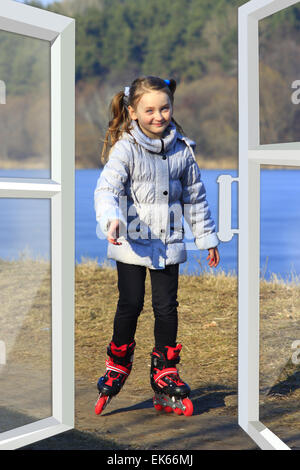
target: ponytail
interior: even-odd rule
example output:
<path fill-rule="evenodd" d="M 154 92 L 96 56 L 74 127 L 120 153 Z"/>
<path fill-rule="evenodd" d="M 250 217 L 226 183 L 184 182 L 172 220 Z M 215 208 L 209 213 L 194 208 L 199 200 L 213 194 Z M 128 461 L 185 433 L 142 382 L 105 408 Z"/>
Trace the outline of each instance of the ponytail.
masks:
<path fill-rule="evenodd" d="M 103 145 L 102 152 L 100 158 L 101 163 L 104 165 L 108 158 L 109 148 L 107 147 L 112 147 L 120 138 L 123 131 L 129 131 L 131 120 L 127 107 L 124 101 L 124 90 L 116 94 L 113 98 L 109 106 L 110 118 L 104 140 L 103 141 Z"/>

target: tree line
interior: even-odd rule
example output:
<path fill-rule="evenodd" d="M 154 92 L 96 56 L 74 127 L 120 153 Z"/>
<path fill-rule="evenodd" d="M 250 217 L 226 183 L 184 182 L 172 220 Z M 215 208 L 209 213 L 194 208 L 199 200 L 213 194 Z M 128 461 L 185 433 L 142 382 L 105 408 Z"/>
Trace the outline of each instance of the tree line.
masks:
<path fill-rule="evenodd" d="M 76 161 L 78 167 L 94 167 L 98 165 L 102 139 L 108 122 L 108 105 L 113 95 L 140 75 L 157 75 L 164 78 L 173 77 L 177 82 L 174 116 L 188 135 L 196 141 L 198 154 L 206 160 L 228 158 L 237 158 L 238 120 L 237 98 L 238 44 L 238 26 L 237 19 L 238 7 L 247 2 L 239 0 L 161 0 L 65 0 L 51 4 L 46 8 L 37 0 L 27 0 L 26 4 L 76 18 Z M 266 143 L 287 140 L 297 140 L 299 109 L 289 101 L 289 84 L 297 78 L 297 69 L 300 58 L 297 45 L 300 26 L 300 7 L 295 5 L 260 22 L 261 139 Z M 7 94 L 21 102 L 25 95 L 45 89 L 49 67 L 49 46 L 45 42 L 31 39 L 21 42 L 8 33 L 0 32 L 0 79 L 7 81 Z M 34 141 L 40 139 L 35 126 L 31 128 L 26 122 L 26 144 L 16 151 L 16 134 L 13 139 L 12 151 L 6 146 L 6 157 L 28 154 L 32 156 L 41 145 Z M 25 116 L 29 113 L 38 126 L 42 125 L 33 112 L 20 105 Z M 24 139 L 24 128 L 18 140 Z M 15 112 L 15 103 L 11 108 Z"/>

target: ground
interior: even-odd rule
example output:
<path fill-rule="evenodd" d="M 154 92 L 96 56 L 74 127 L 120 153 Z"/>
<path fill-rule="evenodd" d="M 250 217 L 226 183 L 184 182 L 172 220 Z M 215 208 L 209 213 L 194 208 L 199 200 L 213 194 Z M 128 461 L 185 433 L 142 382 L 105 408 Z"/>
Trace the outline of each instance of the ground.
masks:
<path fill-rule="evenodd" d="M 141 449 L 234 450 L 258 448 L 238 425 L 237 396 L 237 326 L 238 321 L 237 296 L 237 277 L 221 273 L 217 276 L 205 273 L 189 276 L 182 274 L 179 281 L 178 302 L 179 323 L 178 340 L 183 344 L 179 368 L 180 376 L 191 386 L 194 414 L 190 417 L 159 412 L 152 407 L 153 393 L 149 382 L 150 354 L 153 344 L 153 320 L 150 279 L 147 274 L 144 308 L 138 326 L 133 370 L 121 393 L 115 397 L 100 416 L 95 415 L 94 406 L 97 396 L 96 380 L 105 370 L 106 347 L 111 338 L 114 313 L 118 296 L 116 270 L 91 262 L 76 266 L 75 331 L 75 429 L 26 447 L 28 449 L 83 449 L 88 450 Z M 51 388 L 51 279 L 48 263 L 25 260 L 23 263 L 0 262 L 0 285 L 3 301 L 0 319 L 0 330 L 7 347 L 7 361 L 5 365 L 0 363 L 0 421 L 2 432 L 52 415 Z M 300 383 L 298 358 L 291 360 L 297 350 L 290 349 L 299 337 L 298 325 L 299 321 L 300 295 L 299 284 L 294 286 L 262 281 L 260 293 L 261 308 L 260 365 L 260 420 L 293 449 L 300 448 L 300 417 L 299 413 Z"/>

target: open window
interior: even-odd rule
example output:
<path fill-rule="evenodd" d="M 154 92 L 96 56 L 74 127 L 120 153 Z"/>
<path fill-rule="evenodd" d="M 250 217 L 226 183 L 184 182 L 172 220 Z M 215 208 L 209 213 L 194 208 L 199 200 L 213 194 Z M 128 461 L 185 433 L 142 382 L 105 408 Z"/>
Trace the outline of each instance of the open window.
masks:
<path fill-rule="evenodd" d="M 0 39 L 2 58 L 0 65 L 0 217 L 1 221 L 0 244 L 0 282 L 1 298 L 0 331 L 0 449 L 14 449 L 51 436 L 74 427 L 74 289 L 75 203 L 74 185 L 75 89 L 75 23 L 74 19 L 8 0 L 0 0 Z"/>
<path fill-rule="evenodd" d="M 269 305 L 260 287 L 260 243 L 269 243 L 268 249 L 272 254 L 272 243 L 279 243 L 278 250 L 283 250 L 282 244 L 276 239 L 276 232 L 268 240 L 265 235 L 266 203 L 271 196 L 273 204 L 279 204 L 277 197 L 284 198 L 284 180 L 287 185 L 288 174 L 281 178 L 280 195 L 276 189 L 275 173 L 267 175 L 271 180 L 266 186 L 266 172 L 271 167 L 292 168 L 297 169 L 300 165 L 300 149 L 299 134 L 284 133 L 284 120 L 291 120 L 296 107 L 291 101 L 297 77 L 286 76 L 276 79 L 274 71 L 269 73 L 268 88 L 262 86 L 266 75 L 261 73 L 263 68 L 268 72 L 266 61 L 260 61 L 259 40 L 259 29 L 264 27 L 264 22 L 271 16 L 290 8 L 299 2 L 288 0 L 252 0 L 239 8 L 239 262 L 238 266 L 239 286 L 239 424 L 262 449 L 289 449 L 290 438 L 282 428 L 284 420 L 289 416 L 298 426 L 299 436 L 300 420 L 294 408 L 287 404 L 285 391 L 294 385 L 298 374 L 297 349 L 300 336 L 299 326 L 293 317 L 299 314 L 292 305 L 280 298 L 279 292 L 268 292 Z M 260 112 L 260 107 L 273 85 L 273 100 L 277 99 L 269 118 L 278 120 L 273 132 L 267 132 Z M 281 422 L 281 428 L 275 418 L 280 406 L 285 408 Z M 295 217 L 299 217 L 296 200 L 294 201 Z M 298 224 L 294 223 L 289 231 L 295 231 Z M 282 60 L 288 60 L 283 53 Z M 278 399 L 282 400 L 279 407 Z M 268 309 L 272 303 L 272 310 Z M 274 185 L 272 194 L 272 181 Z"/>

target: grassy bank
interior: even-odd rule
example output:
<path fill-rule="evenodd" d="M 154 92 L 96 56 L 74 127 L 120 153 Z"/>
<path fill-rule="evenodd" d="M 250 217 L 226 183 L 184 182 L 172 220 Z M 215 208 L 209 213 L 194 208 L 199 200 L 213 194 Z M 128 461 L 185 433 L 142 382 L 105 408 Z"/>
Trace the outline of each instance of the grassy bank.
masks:
<path fill-rule="evenodd" d="M 236 413 L 237 396 L 238 298 L 237 277 L 221 271 L 217 274 L 203 272 L 198 275 L 179 275 L 178 306 L 179 320 L 178 341 L 183 344 L 179 369 L 183 378 L 191 387 L 209 395 L 212 400 L 222 393 L 226 407 L 216 408 L 215 414 Z M 296 277 L 288 284 L 275 277 L 270 281 L 260 280 L 260 389 L 261 412 L 267 422 L 271 410 L 279 409 L 280 422 L 294 423 L 300 397 L 300 366 L 291 360 L 295 351 L 292 347 L 294 341 L 300 339 L 299 319 L 300 313 L 300 285 Z M 48 262 L 25 260 L 16 262 L 0 261 L 0 285 L 2 301 L 0 321 L 1 339 L 6 339 L 8 350 L 8 361 L 31 364 L 33 368 L 50 367 L 51 325 L 51 288 L 50 267 Z M 104 371 L 107 345 L 111 339 L 114 315 L 118 297 L 116 270 L 106 265 L 99 266 L 96 260 L 86 260 L 75 267 L 75 343 L 76 377 L 95 385 L 98 378 Z M 147 272 L 144 309 L 139 319 L 136 337 L 137 344 L 133 371 L 125 386 L 129 393 L 151 393 L 149 383 L 150 355 L 153 345 L 154 322 L 151 301 L 151 288 L 149 272 Z"/>
<path fill-rule="evenodd" d="M 238 157 L 231 157 L 215 159 L 211 159 L 205 158 L 201 155 L 197 154 L 196 159 L 197 163 L 200 169 L 205 170 L 213 169 L 216 170 L 228 169 L 229 170 L 238 170 Z M 20 161 L 21 160 L 6 159 L 0 158 L 1 162 L 0 165 L 0 169 L 6 170 L 13 169 L 35 170 L 48 169 L 48 163 L 40 159 L 36 158 L 30 158 Z M 275 170 L 290 169 L 295 170 L 299 167 L 292 166 L 270 165 L 262 165 L 262 169 Z M 82 161 L 76 159 L 75 166 L 75 170 L 84 169 L 91 169 L 90 167 L 85 165 Z M 99 170 L 101 168 L 97 166 L 91 168 Z"/>
<path fill-rule="evenodd" d="M 8 159 L 1 157 L 0 160 L 0 169 L 8 170 L 11 169 L 22 169 L 27 170 L 48 169 L 48 163 L 47 159 L 42 159 L 38 157 L 33 157 L 22 160 L 14 159 L 12 158 Z M 200 168 L 205 169 L 236 169 L 238 164 L 238 159 L 234 157 L 230 157 L 217 159 L 208 159 L 198 154 L 196 156 L 197 162 Z M 90 169 L 90 166 L 87 166 L 81 159 L 76 159 L 75 166 L 76 170 L 81 169 Z M 92 167 L 95 169 L 99 169 L 99 167 Z"/>

